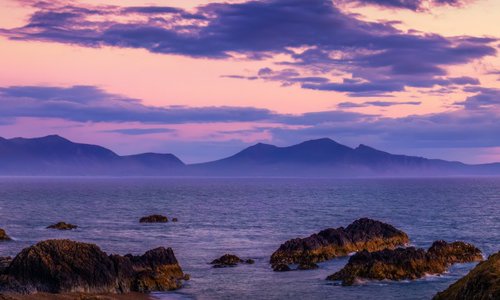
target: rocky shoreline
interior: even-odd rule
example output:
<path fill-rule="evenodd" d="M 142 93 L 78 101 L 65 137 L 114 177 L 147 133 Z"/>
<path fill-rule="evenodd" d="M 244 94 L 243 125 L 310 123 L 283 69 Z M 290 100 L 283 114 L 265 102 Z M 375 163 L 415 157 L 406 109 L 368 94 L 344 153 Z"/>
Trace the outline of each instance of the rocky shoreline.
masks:
<path fill-rule="evenodd" d="M 183 280 L 189 278 L 183 272 L 171 248 L 165 248 L 161 247 L 150 250 L 139 256 L 128 254 L 123 256 L 114 254 L 108 255 L 95 245 L 67 240 L 49 240 L 40 242 L 21 251 L 2 271 L 0 275 L 0 293 L 32 294 L 40 292 L 57 294 L 66 293 L 74 293 L 97 294 L 101 293 L 120 294 L 132 292 L 147 293 L 153 291 L 166 291 L 181 288 Z"/>
<path fill-rule="evenodd" d="M 184 273 L 176 258 L 172 249 L 161 247 L 150 250 L 141 255 L 109 255 L 101 250 L 97 245 L 73 241 L 67 240 L 46 240 L 26 248 L 14 257 L 0 257 L 0 299 L 55 299 L 108 300 L 148 299 L 148 293 L 155 291 L 169 291 L 181 288 L 184 281 L 189 280 L 189 275 Z M 352 285 L 364 279 L 379 280 L 413 280 L 429 274 L 442 274 L 454 263 L 477 262 L 482 260 L 482 252 L 473 245 L 459 241 L 455 242 L 435 241 L 428 250 L 411 247 L 406 247 L 410 240 L 406 233 L 389 224 L 362 217 L 346 227 L 329 228 L 305 238 L 297 238 L 285 242 L 272 254 L 269 261 L 274 271 L 309 270 L 319 269 L 318 263 L 353 253 L 348 262 L 341 270 L 327 277 L 327 280 L 341 281 L 343 285 Z M 466 293 L 490 293 L 480 299 L 494 299 L 487 295 L 499 295 L 500 252 L 479 265 L 465 277 L 443 292 L 438 294 L 435 299 L 463 299 L 459 295 Z M 243 259 L 233 254 L 226 254 L 210 262 L 214 268 L 234 267 L 240 264 L 254 264 L 254 259 Z M 167 217 L 160 215 L 152 215 L 141 219 L 141 223 L 168 223 Z M 62 230 L 76 229 L 76 225 L 60 222 L 47 227 Z M 0 239 L 7 241 L 11 238 L 0 228 Z"/>

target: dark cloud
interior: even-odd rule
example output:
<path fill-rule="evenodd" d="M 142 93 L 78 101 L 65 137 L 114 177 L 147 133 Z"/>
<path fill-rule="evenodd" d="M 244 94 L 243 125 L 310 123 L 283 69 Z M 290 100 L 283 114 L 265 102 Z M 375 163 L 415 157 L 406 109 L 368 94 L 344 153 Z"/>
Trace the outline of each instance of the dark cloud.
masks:
<path fill-rule="evenodd" d="M 338 108 L 353 108 L 368 107 L 372 106 L 381 107 L 387 107 L 401 105 L 419 105 L 422 103 L 419 101 L 406 101 L 402 102 L 390 101 L 368 101 L 360 103 L 350 102 L 342 102 L 337 105 Z"/>
<path fill-rule="evenodd" d="M 107 130 L 102 132 L 115 133 L 117 133 L 125 135 L 145 135 L 149 134 L 166 133 L 175 133 L 176 131 L 175 129 L 163 128 L 127 128 L 123 129 L 121 129 Z"/>
<path fill-rule="evenodd" d="M 487 110 L 496 109 L 500 108 L 500 89 L 493 88 L 475 87 L 469 87 L 464 91 L 475 93 L 474 95 L 468 97 L 464 101 L 458 102 L 454 103 L 463 107 L 468 110 Z"/>
<path fill-rule="evenodd" d="M 154 53 L 177 54 L 194 57 L 229 58 L 235 53 L 253 59 L 271 57 L 279 54 L 290 56 L 291 61 L 281 63 L 298 69 L 272 70 L 261 70 L 257 76 L 267 80 L 279 80 L 285 85 L 297 83 L 308 89 L 345 92 L 355 96 L 371 96 L 403 90 L 408 86 L 417 87 L 430 87 L 447 80 L 446 67 L 466 63 L 497 52 L 491 44 L 497 41 L 491 38 L 459 37 L 444 37 L 439 35 L 400 31 L 389 22 L 366 22 L 342 11 L 330 0 L 269 0 L 238 3 L 214 3 L 198 7 L 193 13 L 172 7 L 145 6 L 122 8 L 110 6 L 93 6 L 83 7 L 56 3 L 38 7 L 24 27 L 10 29 L 2 29 L 0 33 L 13 39 L 24 40 L 36 40 L 75 44 L 90 47 L 110 46 L 132 48 L 142 48 Z M 341 72 L 348 77 L 357 78 L 358 82 L 330 82 L 326 79 L 332 71 Z M 395 6 L 399 3 L 409 6 L 415 1 L 397 0 L 391 1 L 379 1 Z M 142 16 L 137 18 L 120 18 L 130 14 Z M 103 21 L 95 15 L 105 16 Z"/>
<path fill-rule="evenodd" d="M 395 9 L 407 9 L 415 11 L 425 11 L 429 9 L 424 5 L 427 4 L 431 7 L 447 5 L 456 7 L 463 6 L 473 1 L 471 0 L 428 0 L 430 1 L 422 0 L 353 0 L 343 0 L 343 2 L 355 2 L 362 5 L 375 5 L 388 8 Z"/>
<path fill-rule="evenodd" d="M 186 123 L 249 121 L 257 121 L 269 119 L 274 115 L 267 109 L 229 107 L 210 107 L 192 108 L 179 106 L 161 107 L 146 106 L 138 100 L 108 93 L 98 88 L 90 86 L 76 86 L 65 88 L 55 87 L 17 86 L 15 87 L 0 88 L 0 106 L 4 108 L 0 112 L 0 118 L 24 117 L 57 118 L 81 122 L 136 122 L 165 124 Z"/>

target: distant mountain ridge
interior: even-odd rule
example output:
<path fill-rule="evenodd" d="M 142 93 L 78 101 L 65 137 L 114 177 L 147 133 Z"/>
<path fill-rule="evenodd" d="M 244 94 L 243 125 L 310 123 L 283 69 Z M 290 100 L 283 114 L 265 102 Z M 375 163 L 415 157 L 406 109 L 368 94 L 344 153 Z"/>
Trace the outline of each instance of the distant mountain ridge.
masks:
<path fill-rule="evenodd" d="M 5 139 L 0 137 L 0 175 L 39 176 L 181 176 L 247 176 L 270 177 L 367 177 L 390 176 L 449 176 L 472 175 L 500 175 L 500 163 L 473 165 L 442 160 L 411 156 L 390 154 L 362 144 L 355 148 L 340 144 L 328 138 L 317 139 L 286 147 L 281 147 L 260 143 L 251 146 L 229 157 L 211 162 L 187 165 L 173 154 L 146 153 L 126 156 L 121 156 L 106 148 L 95 145 L 75 143 L 57 135 L 52 135 L 44 137 L 28 139 L 24 138 Z"/>

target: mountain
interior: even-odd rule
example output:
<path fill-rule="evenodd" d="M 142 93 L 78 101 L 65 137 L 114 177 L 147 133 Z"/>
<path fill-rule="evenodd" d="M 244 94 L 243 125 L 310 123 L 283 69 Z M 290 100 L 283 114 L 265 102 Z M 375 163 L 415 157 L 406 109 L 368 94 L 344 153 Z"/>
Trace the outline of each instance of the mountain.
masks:
<path fill-rule="evenodd" d="M 461 163 L 411 156 L 390 154 L 362 144 L 353 149 L 327 138 L 308 141 L 295 145 L 283 147 L 260 143 L 247 148 L 232 156 L 223 159 L 205 163 L 186 165 L 173 154 L 144 153 L 135 155 L 121 156 L 106 148 L 94 145 L 75 143 L 56 135 L 27 139 L 23 138 L 5 139 L 0 137 L 0 175 L 63 176 L 67 175 L 96 176 L 101 175 L 124 176 L 248 176 L 271 177 L 330 177 L 423 176 L 495 175 L 500 175 L 500 163 L 477 165 L 469 165 Z"/>
<path fill-rule="evenodd" d="M 0 174 L 5 175 L 168 175 L 172 170 L 184 167 L 184 163 L 172 154 L 144 154 L 128 156 L 120 156 L 110 150 L 100 146 L 72 142 L 57 135 L 51 135 L 46 137 L 27 139 L 23 138 L 5 139 L 0 137 Z"/>

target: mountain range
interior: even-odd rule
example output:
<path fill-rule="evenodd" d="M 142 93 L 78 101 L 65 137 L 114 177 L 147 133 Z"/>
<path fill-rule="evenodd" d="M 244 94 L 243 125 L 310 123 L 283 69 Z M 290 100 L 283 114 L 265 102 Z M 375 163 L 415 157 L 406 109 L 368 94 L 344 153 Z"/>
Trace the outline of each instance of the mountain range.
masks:
<path fill-rule="evenodd" d="M 472 165 L 456 162 L 412 156 L 390 154 L 364 145 L 353 148 L 338 143 L 328 138 L 306 141 L 296 145 L 281 147 L 260 143 L 247 148 L 232 156 L 211 162 L 195 164 L 185 164 L 173 154 L 146 153 L 126 156 L 121 156 L 101 146 L 75 143 L 57 135 L 51 135 L 44 137 L 27 139 L 27 138 L 0 139 L 0 175 L 9 176 L 13 175 L 20 176 L 213 176 L 298 177 L 384 177 L 500 175 L 500 163 Z"/>

